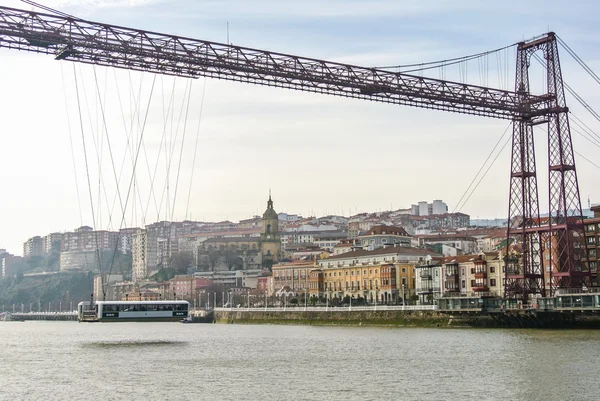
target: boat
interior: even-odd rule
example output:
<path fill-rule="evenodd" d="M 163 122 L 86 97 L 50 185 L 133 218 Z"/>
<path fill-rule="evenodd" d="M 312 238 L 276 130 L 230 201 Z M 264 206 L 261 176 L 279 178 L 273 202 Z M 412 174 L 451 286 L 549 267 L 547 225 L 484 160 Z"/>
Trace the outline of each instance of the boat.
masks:
<path fill-rule="evenodd" d="M 161 301 L 111 301 L 81 302 L 78 304 L 77 311 L 79 322 L 111 322 L 134 321 L 180 321 L 188 317 L 190 306 L 189 302 L 185 301 L 176 301 L 163 300 Z"/>

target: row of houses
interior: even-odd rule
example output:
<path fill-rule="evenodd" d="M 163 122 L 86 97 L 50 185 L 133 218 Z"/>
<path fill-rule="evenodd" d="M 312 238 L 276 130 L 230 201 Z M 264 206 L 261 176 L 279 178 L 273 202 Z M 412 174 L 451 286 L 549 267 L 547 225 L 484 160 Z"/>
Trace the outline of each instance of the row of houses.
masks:
<path fill-rule="evenodd" d="M 493 252 L 447 257 L 424 249 L 407 247 L 385 247 L 375 250 L 357 250 L 316 261 L 297 261 L 275 265 L 268 280 L 268 291 L 274 293 L 285 288 L 301 297 L 305 294 L 309 297 L 341 300 L 347 297 L 356 299 L 360 298 L 373 303 L 402 303 L 411 300 L 424 304 L 432 303 L 441 296 L 503 296 L 504 264 L 498 252 Z"/>

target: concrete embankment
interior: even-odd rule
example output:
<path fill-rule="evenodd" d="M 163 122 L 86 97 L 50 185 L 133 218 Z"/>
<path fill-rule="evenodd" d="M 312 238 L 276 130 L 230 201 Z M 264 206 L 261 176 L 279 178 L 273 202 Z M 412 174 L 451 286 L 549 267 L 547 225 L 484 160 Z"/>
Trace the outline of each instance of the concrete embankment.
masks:
<path fill-rule="evenodd" d="M 328 325 L 351 326 L 386 326 L 409 327 L 459 327 L 469 326 L 492 327 L 494 324 L 491 318 L 484 317 L 464 319 L 450 316 L 433 311 L 341 311 L 307 311 L 299 310 L 280 312 L 230 310 L 232 311 L 216 311 L 214 316 L 217 323 L 234 324 L 278 324 L 301 325 Z"/>

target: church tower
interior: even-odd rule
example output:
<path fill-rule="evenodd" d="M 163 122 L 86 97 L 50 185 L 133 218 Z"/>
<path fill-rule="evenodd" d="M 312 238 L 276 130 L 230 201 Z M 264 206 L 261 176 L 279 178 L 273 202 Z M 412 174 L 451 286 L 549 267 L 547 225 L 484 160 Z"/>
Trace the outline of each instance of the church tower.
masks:
<path fill-rule="evenodd" d="M 263 265 L 269 267 L 274 263 L 280 262 L 281 256 L 281 240 L 278 225 L 279 221 L 277 212 L 273 209 L 273 203 L 269 190 L 269 198 L 267 204 L 267 208 L 262 217 L 262 230 L 260 242 L 260 247 L 263 263 Z"/>

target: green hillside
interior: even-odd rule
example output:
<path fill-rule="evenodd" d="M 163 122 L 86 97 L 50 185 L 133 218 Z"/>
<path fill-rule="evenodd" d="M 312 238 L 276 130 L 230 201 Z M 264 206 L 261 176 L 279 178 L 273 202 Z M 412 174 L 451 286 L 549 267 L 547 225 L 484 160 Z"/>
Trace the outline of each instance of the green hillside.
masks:
<path fill-rule="evenodd" d="M 0 280 L 0 305 L 4 306 L 6 310 L 12 309 L 12 305 L 16 304 L 16 309 L 21 310 L 21 304 L 24 304 L 24 308 L 27 312 L 31 303 L 33 311 L 38 309 L 38 302 L 41 306 L 41 310 L 48 310 L 49 303 L 52 310 L 58 310 L 60 302 L 62 305 L 62 310 L 66 310 L 72 301 L 74 305 L 83 300 L 89 300 L 92 291 L 93 279 L 92 273 L 57 273 L 57 274 L 29 277 L 25 277 L 21 274 L 15 277 Z"/>

